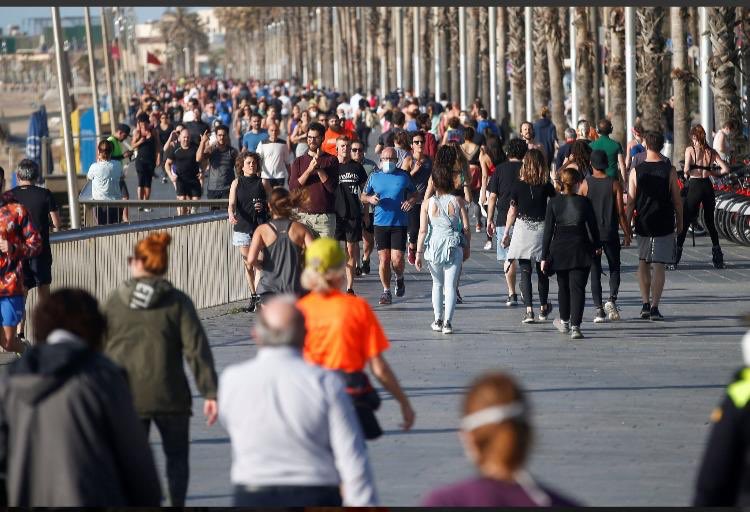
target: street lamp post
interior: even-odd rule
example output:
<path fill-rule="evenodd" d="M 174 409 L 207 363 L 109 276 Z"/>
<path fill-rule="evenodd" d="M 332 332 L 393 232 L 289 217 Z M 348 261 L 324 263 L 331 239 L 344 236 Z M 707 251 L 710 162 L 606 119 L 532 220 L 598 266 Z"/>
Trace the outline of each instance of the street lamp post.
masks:
<path fill-rule="evenodd" d="M 99 101 L 96 77 L 96 71 L 94 59 L 94 48 L 92 40 L 91 28 L 90 11 L 88 6 L 84 6 L 84 15 L 86 35 L 88 55 L 90 78 L 92 93 L 92 98 L 95 127 L 95 132 L 97 140 L 101 137 L 101 127 L 99 107 Z"/>
<path fill-rule="evenodd" d="M 525 23 L 525 67 L 526 85 L 525 89 L 526 95 L 526 105 L 527 119 L 533 119 L 533 85 L 534 81 L 533 66 L 533 54 L 532 43 L 533 25 L 532 7 L 525 7 L 524 13 Z"/>
<path fill-rule="evenodd" d="M 627 137 L 630 137 L 634 125 L 636 114 L 636 74 L 635 53 L 636 49 L 635 36 L 635 7 L 625 7 L 625 57 L 626 79 L 626 121 Z"/>
<path fill-rule="evenodd" d="M 110 110 L 109 116 L 110 120 L 110 133 L 114 133 L 115 129 L 116 117 L 113 82 L 111 57 L 109 45 L 109 31 L 108 22 L 106 14 L 106 9 L 102 6 L 101 10 L 102 42 L 104 53 L 105 74 L 106 76 L 107 92 Z"/>
<path fill-rule="evenodd" d="M 489 28 L 489 39 L 488 43 L 489 49 L 489 56 L 490 104 L 490 114 L 492 119 L 497 119 L 497 80 L 496 76 L 497 72 L 496 35 L 497 8 L 493 6 L 488 8 Z"/>
<path fill-rule="evenodd" d="M 60 19 L 59 7 L 52 7 L 53 28 L 58 84 L 63 131 L 66 166 L 67 171 L 66 176 L 70 214 L 71 228 L 76 229 L 80 228 L 80 215 L 76 182 L 76 173 L 73 142 L 68 99 L 68 89 L 64 74 L 62 39 L 61 35 L 62 31 Z"/>
<path fill-rule="evenodd" d="M 577 56 L 575 18 L 576 14 L 575 7 L 569 7 L 569 13 L 570 55 L 571 97 L 571 125 L 575 128 L 577 127 L 578 115 L 578 90 L 576 80 Z"/>
<path fill-rule="evenodd" d="M 466 8 L 462 6 L 459 9 L 459 61 L 460 99 L 461 109 L 464 110 L 467 108 L 467 91 L 466 82 L 467 78 L 466 61 Z"/>

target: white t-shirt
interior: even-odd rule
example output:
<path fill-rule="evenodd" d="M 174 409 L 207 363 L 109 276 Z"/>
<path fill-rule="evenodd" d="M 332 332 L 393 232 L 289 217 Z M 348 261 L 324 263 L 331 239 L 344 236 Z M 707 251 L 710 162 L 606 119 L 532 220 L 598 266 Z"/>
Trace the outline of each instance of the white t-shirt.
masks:
<path fill-rule="evenodd" d="M 291 159 L 289 150 L 285 140 L 278 139 L 274 142 L 266 140 L 257 145 L 256 151 L 260 156 L 262 164 L 261 178 L 265 179 L 288 179 L 287 163 L 288 165 Z"/>

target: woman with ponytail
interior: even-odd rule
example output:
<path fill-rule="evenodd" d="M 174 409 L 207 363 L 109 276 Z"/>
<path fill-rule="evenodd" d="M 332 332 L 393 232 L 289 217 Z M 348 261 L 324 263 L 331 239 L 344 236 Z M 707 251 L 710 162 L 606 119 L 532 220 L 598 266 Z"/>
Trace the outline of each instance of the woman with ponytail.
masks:
<path fill-rule="evenodd" d="M 105 354 L 126 370 L 137 413 L 140 417 L 147 436 L 151 422 L 155 423 L 161 437 L 166 460 L 166 468 L 171 506 L 184 506 L 189 476 L 189 424 L 192 411 L 191 395 L 183 365 L 184 358 L 191 368 L 197 388 L 204 398 L 204 414 L 210 426 L 217 420 L 217 377 L 209 342 L 194 305 L 189 296 L 174 287 L 165 277 L 168 267 L 168 247 L 172 239 L 166 231 L 151 234 L 137 243 L 128 261 L 131 278 L 120 285 L 110 296 L 105 309 L 108 327 L 104 348 Z"/>
<path fill-rule="evenodd" d="M 421 502 L 423 507 L 566 507 L 579 506 L 567 498 L 536 482 L 525 469 L 530 452 L 532 437 L 529 406 L 522 390 L 511 377 L 502 373 L 487 373 L 474 381 L 464 399 L 459 434 L 466 456 L 476 467 L 479 474 L 472 478 L 433 491 Z"/>
<path fill-rule="evenodd" d="M 260 303 L 267 302 L 272 295 L 289 293 L 299 296 L 302 291 L 300 280 L 303 267 L 303 251 L 315 238 L 305 225 L 295 220 L 295 211 L 307 201 L 307 189 L 298 189 L 293 192 L 278 186 L 272 190 L 268 204 L 272 217 L 270 221 L 257 227 L 253 235 L 247 258 L 247 264 L 263 271 L 257 288 Z M 262 253 L 262 259 L 258 258 Z"/>

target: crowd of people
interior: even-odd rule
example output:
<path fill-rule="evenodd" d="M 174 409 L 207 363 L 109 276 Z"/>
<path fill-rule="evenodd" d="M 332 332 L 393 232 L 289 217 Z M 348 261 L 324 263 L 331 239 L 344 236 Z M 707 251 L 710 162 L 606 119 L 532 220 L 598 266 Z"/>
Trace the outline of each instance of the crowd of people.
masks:
<path fill-rule="evenodd" d="M 131 106 L 130 121 L 97 145 L 97 160 L 87 171 L 95 200 L 128 197 L 124 176 L 128 158 L 134 158 L 139 200 L 149 200 L 154 176 L 173 182 L 177 199 L 207 198 L 227 200 L 228 219 L 251 297 L 248 309 L 256 313 L 251 337 L 260 349 L 252 360 L 231 365 L 218 376 L 208 339 L 191 298 L 167 281 L 169 234 L 152 233 L 137 243 L 127 261 L 130 275 L 101 306 L 86 291 L 64 288 L 51 293 L 50 225 L 60 228 L 57 204 L 47 190 L 34 185 L 39 169 L 27 159 L 17 165 L 18 186 L 1 197 L 0 224 L 7 227 L 0 240 L 2 347 L 21 356 L 0 379 L 0 466 L 7 503 L 13 506 L 160 505 L 162 495 L 147 438 L 152 422 L 162 438 L 170 505 L 184 506 L 189 482 L 189 422 L 193 404 L 182 360 L 186 360 L 203 401 L 203 413 L 209 426 L 218 421 L 228 430 L 232 448 L 231 479 L 236 506 L 367 506 L 379 503 L 366 445 L 384 434 L 376 415 L 382 399 L 370 379 L 370 373 L 399 405 L 404 431 L 413 427 L 417 413 L 383 354 L 391 345 L 372 307 L 354 292 L 358 277 L 369 274 L 373 250 L 377 255 L 382 307 L 406 296 L 405 265 L 428 269 L 432 278 L 433 332 L 453 334 L 463 265 L 479 245 L 493 253 L 508 290 L 506 307 L 523 304 L 522 325 L 552 320 L 549 278 L 557 276 L 557 316 L 550 326 L 574 340 L 582 339 L 588 280 L 595 310 L 592 323 L 619 321 L 620 253 L 636 239 L 642 318 L 658 322 L 667 266 L 679 264 L 682 245 L 702 203 L 716 268 L 725 266 L 712 214 L 712 177 L 728 173 L 727 148 L 712 149 L 700 124 L 693 127 L 681 173 L 664 153 L 665 134 L 636 127 L 627 147 L 612 139 L 609 119 L 564 129 L 562 144 L 545 106 L 536 121 L 518 122 L 518 136 L 512 137 L 507 125 L 492 120 L 478 99 L 467 112 L 445 98 L 434 102 L 398 91 L 383 98 L 358 92 L 351 96 L 284 85 L 199 80 L 146 85 Z M 461 436 L 479 477 L 431 492 L 422 503 L 427 506 L 571 506 L 576 502 L 535 481 L 524 469 L 530 449 L 529 405 L 519 385 L 508 375 L 490 372 L 473 382 L 462 407 Z M 37 286 L 40 300 L 33 317 L 36 345 L 24 337 L 24 295 Z M 127 209 L 102 206 L 95 211 L 99 225 L 127 221 Z M 377 162 L 366 158 L 371 131 L 380 131 L 374 150 Z M 604 301 L 602 254 L 609 270 L 609 293 Z M 531 273 L 536 273 L 539 308 L 535 310 Z M 48 466 L 48 453 L 56 453 L 54 466 Z M 678 174 L 685 175 L 685 195 Z"/>

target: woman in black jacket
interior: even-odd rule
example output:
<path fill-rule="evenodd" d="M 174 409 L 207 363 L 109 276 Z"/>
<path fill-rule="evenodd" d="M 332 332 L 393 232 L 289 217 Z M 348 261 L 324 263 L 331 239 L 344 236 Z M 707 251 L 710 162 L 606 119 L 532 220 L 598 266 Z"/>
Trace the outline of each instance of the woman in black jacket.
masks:
<path fill-rule="evenodd" d="M 559 185 L 561 193 L 549 201 L 547 205 L 543 238 L 541 267 L 543 272 L 548 273 L 553 269 L 557 274 L 560 317 L 552 323 L 562 333 L 570 333 L 571 339 L 583 339 L 580 329 L 585 301 L 585 291 L 592 263 L 592 253 L 601 254 L 601 244 L 596 220 L 591 200 L 577 194 L 581 179 L 579 172 L 575 169 L 567 167 L 558 172 Z"/>

